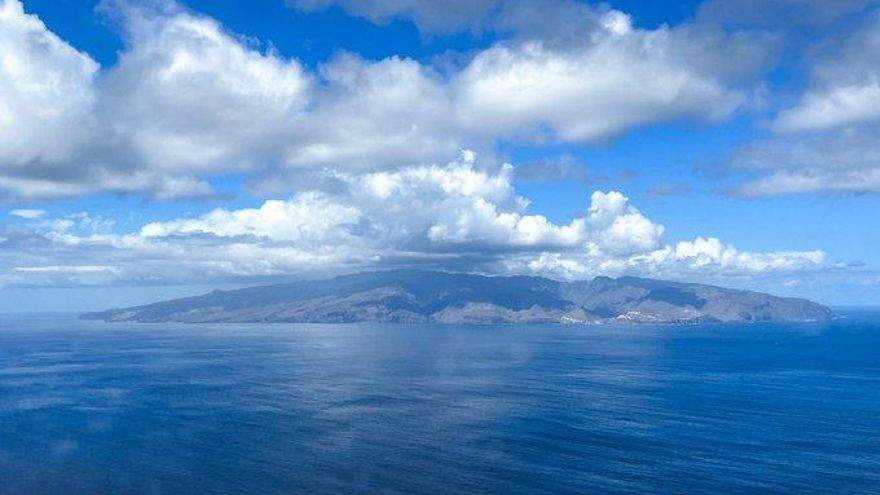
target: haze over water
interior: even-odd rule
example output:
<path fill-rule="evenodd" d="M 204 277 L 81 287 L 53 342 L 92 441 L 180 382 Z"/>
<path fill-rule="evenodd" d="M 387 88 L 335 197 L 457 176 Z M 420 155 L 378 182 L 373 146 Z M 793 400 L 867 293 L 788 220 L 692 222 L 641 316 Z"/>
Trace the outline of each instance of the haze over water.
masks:
<path fill-rule="evenodd" d="M 0 494 L 424 493 L 869 493 L 880 485 L 880 312 L 853 311 L 829 324 L 667 327 L 348 325 L 151 325 L 81 322 L 68 318 L 0 318 Z"/>

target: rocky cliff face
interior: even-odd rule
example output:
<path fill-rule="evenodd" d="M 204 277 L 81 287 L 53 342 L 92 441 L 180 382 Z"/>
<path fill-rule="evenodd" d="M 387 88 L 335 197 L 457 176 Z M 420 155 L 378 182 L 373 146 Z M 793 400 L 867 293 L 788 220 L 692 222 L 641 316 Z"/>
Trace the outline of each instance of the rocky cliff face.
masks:
<path fill-rule="evenodd" d="M 408 270 L 356 274 L 325 280 L 301 282 L 228 291 L 216 291 L 202 296 L 166 301 L 144 306 L 87 314 L 83 318 L 113 321 L 164 322 L 359 322 L 530 323 L 572 323 L 593 324 L 607 322 L 647 323 L 674 323 L 826 320 L 834 316 L 828 308 L 809 301 L 712 286 L 627 277 L 616 279 L 601 277 L 592 280 L 567 283 L 538 277 L 489 277 L 477 275 Z"/>

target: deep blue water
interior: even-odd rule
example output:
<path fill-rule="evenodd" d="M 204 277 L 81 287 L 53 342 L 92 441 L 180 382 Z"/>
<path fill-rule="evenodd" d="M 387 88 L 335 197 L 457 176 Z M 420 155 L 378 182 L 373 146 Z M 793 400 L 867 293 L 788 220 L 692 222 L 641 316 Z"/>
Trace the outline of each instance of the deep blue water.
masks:
<path fill-rule="evenodd" d="M 628 493 L 857 494 L 880 493 L 880 313 L 854 311 L 832 324 L 666 327 L 307 325 L 152 325 L 89 323 L 60 318 L 0 318 L 0 494 L 47 494 L 528 493 Z"/>

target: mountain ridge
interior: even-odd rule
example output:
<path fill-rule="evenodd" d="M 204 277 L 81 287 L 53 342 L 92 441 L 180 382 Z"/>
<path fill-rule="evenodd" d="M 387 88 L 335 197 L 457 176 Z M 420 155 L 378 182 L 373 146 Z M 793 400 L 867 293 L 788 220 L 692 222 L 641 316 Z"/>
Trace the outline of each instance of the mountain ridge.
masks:
<path fill-rule="evenodd" d="M 497 276 L 422 270 L 388 270 L 352 274 L 321 280 L 310 280 L 224 291 L 216 290 L 204 295 L 158 302 L 146 305 L 84 314 L 81 318 L 114 321 L 211 323 L 224 322 L 250 323 L 265 322 L 339 323 L 365 321 L 414 323 L 431 322 L 454 323 L 571 323 L 594 324 L 613 322 L 640 323 L 682 323 L 827 320 L 834 316 L 830 309 L 805 299 L 779 297 L 751 291 L 683 282 L 674 282 L 634 277 L 597 277 L 591 280 L 566 282 L 535 276 Z"/>

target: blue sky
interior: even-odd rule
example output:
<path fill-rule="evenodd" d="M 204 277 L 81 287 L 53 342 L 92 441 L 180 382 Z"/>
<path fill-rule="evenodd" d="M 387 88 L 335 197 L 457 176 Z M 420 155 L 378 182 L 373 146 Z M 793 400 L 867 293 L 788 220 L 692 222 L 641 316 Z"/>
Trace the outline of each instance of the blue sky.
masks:
<path fill-rule="evenodd" d="M 496 274 L 532 274 L 568 279 L 631 275 L 705 282 L 812 298 L 831 305 L 880 303 L 880 199 L 880 5 L 877 1 L 757 0 L 589 3 L 572 0 L 484 0 L 438 3 L 425 0 L 258 0 L 253 2 L 88 0 L 0 0 L 0 163 L 0 311 L 73 311 L 136 303 L 205 290 L 395 266 L 418 266 Z"/>

